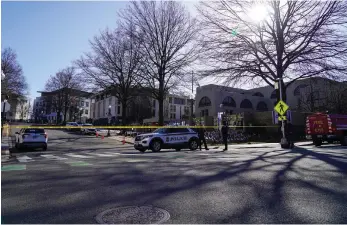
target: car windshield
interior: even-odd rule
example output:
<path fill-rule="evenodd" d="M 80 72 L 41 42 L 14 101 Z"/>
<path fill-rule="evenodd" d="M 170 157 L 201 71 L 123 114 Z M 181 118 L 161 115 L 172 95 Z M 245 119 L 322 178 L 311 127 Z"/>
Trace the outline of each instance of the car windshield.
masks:
<path fill-rule="evenodd" d="M 167 132 L 167 128 L 161 128 L 157 129 L 154 131 L 152 132 L 155 133 L 166 133 Z"/>
<path fill-rule="evenodd" d="M 44 133 L 45 133 L 44 129 L 27 129 L 23 132 L 26 133 L 41 133 L 39 134 Z"/>

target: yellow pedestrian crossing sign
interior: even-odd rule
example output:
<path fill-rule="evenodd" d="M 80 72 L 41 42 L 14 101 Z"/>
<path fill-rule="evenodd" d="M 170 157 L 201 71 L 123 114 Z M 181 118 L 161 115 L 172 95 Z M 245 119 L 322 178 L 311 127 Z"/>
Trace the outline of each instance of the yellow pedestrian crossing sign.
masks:
<path fill-rule="evenodd" d="M 283 116 L 279 115 L 278 118 L 279 121 L 283 121 L 287 120 L 286 116 Z"/>
<path fill-rule="evenodd" d="M 284 101 L 280 100 L 276 105 L 274 108 L 274 109 L 279 115 L 283 116 L 289 108 L 289 107 Z"/>

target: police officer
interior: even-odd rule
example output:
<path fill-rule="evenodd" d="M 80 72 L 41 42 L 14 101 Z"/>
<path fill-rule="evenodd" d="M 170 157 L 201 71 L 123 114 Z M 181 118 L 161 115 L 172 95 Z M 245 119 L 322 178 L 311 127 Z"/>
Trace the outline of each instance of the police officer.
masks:
<path fill-rule="evenodd" d="M 205 136 L 205 130 L 202 126 L 202 123 L 200 123 L 200 127 L 198 128 L 199 144 L 200 152 L 202 149 L 201 150 L 202 144 L 203 141 L 205 148 L 205 150 L 210 150 L 207 147 L 206 140 L 204 134 Z"/>
<path fill-rule="evenodd" d="M 229 128 L 226 121 L 225 122 L 224 120 L 223 125 L 221 129 L 222 136 L 224 145 L 225 145 L 225 149 L 224 147 L 223 151 L 227 151 L 228 149 L 228 134 Z"/>

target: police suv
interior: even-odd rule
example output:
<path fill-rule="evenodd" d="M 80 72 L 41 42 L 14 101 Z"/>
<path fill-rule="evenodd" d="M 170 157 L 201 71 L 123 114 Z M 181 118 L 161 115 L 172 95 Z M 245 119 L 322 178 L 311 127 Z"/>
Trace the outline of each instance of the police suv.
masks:
<path fill-rule="evenodd" d="M 198 147 L 198 134 L 193 130 L 189 128 L 185 128 L 179 127 L 175 128 L 171 127 L 166 128 L 160 128 L 152 132 L 153 133 L 144 134 L 136 136 L 134 144 L 135 149 L 140 150 L 138 151 L 144 152 L 148 149 L 150 149 L 154 152 L 158 152 L 162 149 L 176 149 L 176 151 L 180 151 L 183 148 L 188 148 L 191 150 L 196 150 Z"/>

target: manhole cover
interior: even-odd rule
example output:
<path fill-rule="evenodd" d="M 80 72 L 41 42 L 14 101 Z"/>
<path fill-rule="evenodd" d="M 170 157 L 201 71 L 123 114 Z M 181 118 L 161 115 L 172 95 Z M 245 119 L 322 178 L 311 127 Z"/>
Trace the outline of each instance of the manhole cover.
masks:
<path fill-rule="evenodd" d="M 101 213 L 96 216 L 96 221 L 101 224 L 157 224 L 162 223 L 170 219 L 170 214 L 165 210 L 158 208 L 150 206 L 130 206 L 126 207 L 113 208 L 108 210 Z"/>

